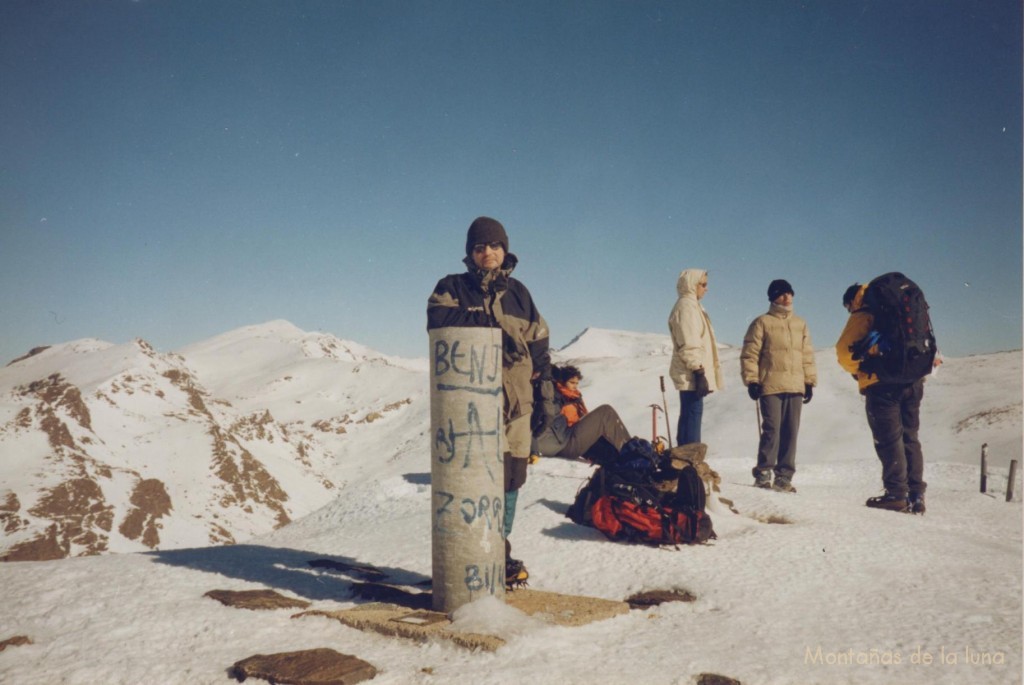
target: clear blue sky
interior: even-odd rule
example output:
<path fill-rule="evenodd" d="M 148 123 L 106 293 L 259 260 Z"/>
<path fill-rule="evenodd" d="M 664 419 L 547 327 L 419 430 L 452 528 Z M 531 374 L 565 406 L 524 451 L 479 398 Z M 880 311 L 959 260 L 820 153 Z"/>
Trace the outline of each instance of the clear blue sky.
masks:
<path fill-rule="evenodd" d="M 1022 347 L 1021 3 L 1017 0 L 723 1 L 322 2 L 238 0 L 6 0 L 0 4 L 0 365 L 38 346 L 91 336 L 119 344 L 139 336 L 166 352 L 237 327 L 280 318 L 402 356 L 426 356 L 425 302 L 437 278 L 462 270 L 465 230 L 474 217 L 487 214 L 504 222 L 521 263 L 515 275 L 528 285 L 551 328 L 553 345 L 562 346 L 587 326 L 664 333 L 679 270 L 699 266 L 711 271 L 706 304 L 721 342 L 739 344 L 748 322 L 766 309 L 769 280 L 787 278 L 818 347 L 832 346 L 846 318 L 840 299 L 846 285 L 900 269 L 925 287 L 941 348 L 951 356 Z"/>

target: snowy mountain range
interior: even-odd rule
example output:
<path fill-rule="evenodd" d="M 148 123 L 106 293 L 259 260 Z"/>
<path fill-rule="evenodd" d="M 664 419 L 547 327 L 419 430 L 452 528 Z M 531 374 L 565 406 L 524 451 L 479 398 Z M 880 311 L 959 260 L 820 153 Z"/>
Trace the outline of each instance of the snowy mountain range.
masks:
<path fill-rule="evenodd" d="M 173 353 L 159 353 L 141 339 L 119 346 L 95 340 L 80 340 L 35 350 L 0 370 L 0 559 L 37 560 L 113 552 L 127 552 L 236 543 L 282 526 L 315 511 L 337 496 L 338 486 L 402 452 L 417 449 L 429 421 L 425 378 L 426 360 L 399 360 L 327 334 L 304 332 L 283 320 L 232 331 Z M 974 462 L 982 441 L 997 455 L 1021 457 L 1020 352 L 950 360 L 930 382 L 924 432 L 956 448 L 928 454 L 931 460 Z M 605 400 L 618 408 L 635 433 L 645 434 L 647 404 L 637 407 L 634 398 L 642 381 L 648 386 L 651 404 L 662 399 L 654 378 L 665 373 L 671 345 L 666 335 L 587 329 L 554 356 L 586 368 L 600 363 Z M 866 431 L 859 422 L 828 415 L 804 427 L 803 443 L 864 442 Z M 833 393 L 848 405 L 859 400 L 825 351 L 819 354 L 822 379 L 817 398 Z M 708 401 L 708 434 L 723 434 L 718 452 L 735 453 L 750 447 L 730 444 L 733 431 L 715 429 L 734 418 L 715 410 L 715 398 Z M 956 395 L 955 415 L 932 419 L 931 404 L 950 390 Z M 745 444 L 756 429 L 752 417 L 740 421 Z M 738 352 L 723 345 L 726 369 Z M 739 388 L 738 380 L 722 393 L 731 399 Z M 668 432 L 660 415 L 658 433 Z"/>
<path fill-rule="evenodd" d="M 709 545 L 671 549 L 610 543 L 598 531 L 570 523 L 564 512 L 594 469 L 580 460 L 544 459 L 531 467 L 510 540 L 531 571 L 531 589 L 620 601 L 638 592 L 667 591 L 691 597 L 576 628 L 552 625 L 507 606 L 477 601 L 452 618 L 459 629 L 501 636 L 506 644 L 493 653 L 472 652 L 449 643 L 419 643 L 362 632 L 322 614 L 373 605 L 358 593 L 366 574 L 417 593 L 431 577 L 429 426 L 426 361 L 390 358 L 358 345 L 278 321 L 233 331 L 167 355 L 140 341 L 119 345 L 83 339 L 40 350 L 0 369 L 0 518 L 4 558 L 45 560 L 0 564 L 0 683 L 224 683 L 231 664 L 254 655 L 327 647 L 365 659 L 379 670 L 374 683 L 512 683 L 698 685 L 702 673 L 723 674 L 745 684 L 1020 684 L 1022 663 L 1022 521 L 1020 472 L 1008 503 L 1009 461 L 1022 458 L 1021 351 L 948 359 L 927 383 L 922 415 L 929 511 L 921 517 L 867 509 L 863 501 L 880 490 L 880 471 L 855 383 L 839 369 L 829 348 L 818 351 L 819 384 L 803 415 L 794 495 L 751 488 L 757 440 L 756 413 L 739 380 L 739 348 L 721 347 L 726 387 L 705 402 L 704 431 L 709 463 L 721 477 L 721 492 L 708 501 L 718 539 Z M 581 368 L 587 405 L 613 404 L 634 434 L 667 433 L 660 406 L 667 400 L 672 431 L 679 404 L 669 381 L 664 399 L 658 381 L 668 371 L 668 336 L 589 329 L 553 356 Z M 319 612 L 249 611 L 226 607 L 205 595 L 213 591 L 274 590 Z M 984 443 L 989 459 L 988 493 L 979 493 L 978 457 Z"/>
<path fill-rule="evenodd" d="M 422 364 L 387 358 L 357 344 L 299 330 L 287 322 L 277 321 L 233 331 L 174 353 L 158 353 L 142 339 L 118 346 L 95 340 L 80 340 L 37 350 L 0 370 L 0 526 L 3 530 L 1 559 L 36 560 L 103 553 L 233 543 L 281 526 L 326 504 L 337 492 L 336 458 L 373 424 L 400 412 L 423 395 Z"/>

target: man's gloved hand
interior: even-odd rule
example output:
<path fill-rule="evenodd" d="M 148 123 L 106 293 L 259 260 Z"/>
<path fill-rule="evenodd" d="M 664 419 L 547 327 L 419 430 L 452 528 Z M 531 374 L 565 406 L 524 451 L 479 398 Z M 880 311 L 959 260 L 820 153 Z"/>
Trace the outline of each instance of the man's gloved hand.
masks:
<path fill-rule="evenodd" d="M 527 349 L 511 336 L 507 335 L 503 335 L 503 357 L 505 364 L 510 366 L 524 359 L 529 353 Z"/>
<path fill-rule="evenodd" d="M 761 397 L 763 390 L 762 384 L 754 382 L 747 385 L 747 389 L 748 395 L 751 400 L 757 400 Z"/>
<path fill-rule="evenodd" d="M 881 365 L 881 359 L 876 356 L 869 356 L 861 360 L 859 364 L 858 370 L 862 373 L 869 375 L 876 375 Z"/>
<path fill-rule="evenodd" d="M 808 404 L 812 400 L 813 394 L 813 386 L 809 384 L 805 384 L 805 390 L 802 404 Z"/>
<path fill-rule="evenodd" d="M 695 390 L 697 392 L 698 396 L 702 398 L 711 393 L 710 388 L 703 368 L 693 371 Z"/>

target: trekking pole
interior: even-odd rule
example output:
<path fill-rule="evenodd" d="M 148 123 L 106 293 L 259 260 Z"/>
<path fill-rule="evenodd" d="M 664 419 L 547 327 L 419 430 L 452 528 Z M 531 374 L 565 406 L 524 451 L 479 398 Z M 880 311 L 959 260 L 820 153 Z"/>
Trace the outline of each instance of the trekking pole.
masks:
<path fill-rule="evenodd" d="M 663 401 L 667 436 L 669 449 L 672 449 L 672 439 L 668 414 L 667 397 L 666 398 L 664 377 L 660 375 L 660 386 L 663 397 Z"/>
<path fill-rule="evenodd" d="M 1013 500 L 1018 462 L 1015 458 L 1010 463 L 1007 487 L 1006 492 L 1006 501 L 1010 502 Z"/>
<path fill-rule="evenodd" d="M 987 443 L 983 443 L 981 451 L 980 474 L 980 493 L 987 493 Z"/>
<path fill-rule="evenodd" d="M 758 439 L 760 442 L 760 437 L 762 421 L 759 403 L 759 400 L 755 400 L 755 405 L 757 421 L 757 429 Z"/>

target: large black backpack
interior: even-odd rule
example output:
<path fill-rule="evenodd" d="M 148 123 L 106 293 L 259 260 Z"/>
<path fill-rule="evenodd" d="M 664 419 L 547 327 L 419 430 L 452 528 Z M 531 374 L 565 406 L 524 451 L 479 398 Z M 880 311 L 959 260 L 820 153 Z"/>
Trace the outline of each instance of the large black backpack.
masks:
<path fill-rule="evenodd" d="M 688 464 L 681 469 L 674 469 L 655 453 L 647 440 L 633 438 L 624 445 L 617 459 L 604 463 L 580 489 L 566 516 L 578 524 L 596 527 L 611 539 L 657 545 L 702 543 L 715 538 L 712 522 L 705 510 L 706 500 L 704 485 L 695 468 Z M 670 491 L 663 489 L 674 484 Z"/>
<path fill-rule="evenodd" d="M 937 349 L 926 300 L 920 287 L 902 273 L 892 272 L 878 277 L 870 282 L 865 292 L 862 305 L 874 316 L 874 328 L 865 339 L 854 345 L 856 358 L 861 358 L 861 370 L 876 375 L 880 382 L 898 384 L 912 383 L 931 373 Z M 874 346 L 878 355 L 867 356 L 867 350 Z"/>

